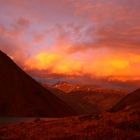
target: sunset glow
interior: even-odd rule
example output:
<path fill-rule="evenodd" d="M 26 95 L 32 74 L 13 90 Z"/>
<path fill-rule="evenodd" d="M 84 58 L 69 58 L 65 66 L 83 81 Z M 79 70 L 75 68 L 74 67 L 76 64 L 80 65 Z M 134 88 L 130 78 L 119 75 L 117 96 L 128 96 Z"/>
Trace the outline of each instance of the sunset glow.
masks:
<path fill-rule="evenodd" d="M 28 60 L 25 66 L 28 70 L 49 70 L 50 72 L 56 74 L 54 73 L 65 75 L 69 75 L 69 76 L 73 75 L 78 76 L 86 75 L 87 74 L 94 78 L 95 77 L 103 78 L 106 77 L 111 76 L 117 80 L 125 81 L 130 80 L 129 77 L 131 80 L 135 80 L 135 79 L 139 80 L 140 74 L 140 66 L 139 64 L 140 60 L 140 56 L 135 54 L 129 54 L 121 55 L 121 54 L 117 56 L 111 54 L 107 56 L 108 55 L 96 57 L 96 60 L 94 60 L 94 55 L 92 59 L 87 57 L 83 60 L 87 60 L 85 61 L 82 60 L 84 59 L 75 60 L 74 58 L 70 57 L 65 57 L 60 54 L 46 53 L 43 52 Z M 93 62 L 90 61 L 92 60 Z"/>
<path fill-rule="evenodd" d="M 60 77 L 71 79 L 79 77 L 93 79 L 105 79 L 108 81 L 126 82 L 140 81 L 140 28 L 140 21 L 139 19 L 140 15 L 139 4 L 138 0 L 108 0 L 104 1 L 92 0 L 60 0 L 60 3 L 56 0 L 39 0 L 33 1 L 23 0 L 0 0 L 0 35 L 1 33 L 0 42 L 0 49 L 5 52 L 30 74 L 39 78 L 48 78 L 48 74 L 53 79 Z"/>

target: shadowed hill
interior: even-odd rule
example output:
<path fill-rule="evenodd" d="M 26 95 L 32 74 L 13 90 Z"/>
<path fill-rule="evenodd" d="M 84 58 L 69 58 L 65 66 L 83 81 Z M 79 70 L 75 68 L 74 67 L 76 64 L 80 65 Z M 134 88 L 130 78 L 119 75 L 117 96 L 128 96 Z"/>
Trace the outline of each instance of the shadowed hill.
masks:
<path fill-rule="evenodd" d="M 137 90 L 131 93 L 126 96 L 115 105 L 111 110 L 111 112 L 115 112 L 118 111 L 122 110 L 126 109 L 124 110 L 136 109 L 140 109 L 140 89 L 137 89 Z"/>
<path fill-rule="evenodd" d="M 74 115 L 75 113 L 73 110 L 62 101 L 54 95 L 48 90 L 43 87 L 37 82 L 28 75 L 13 62 L 7 55 L 0 51 L 0 116 L 13 116 L 20 117 L 18 116 L 27 117 L 61 117 L 65 116 Z"/>
<path fill-rule="evenodd" d="M 50 86 L 45 84 L 41 84 L 45 87 L 51 91 L 52 93 L 65 102 L 79 114 L 97 114 L 101 112 L 107 111 L 113 107 L 119 100 L 126 96 L 127 92 L 125 91 L 109 89 L 101 88 L 90 85 L 71 84 L 66 82 L 60 82 L 58 83 Z M 68 92 L 63 92 L 66 91 Z"/>

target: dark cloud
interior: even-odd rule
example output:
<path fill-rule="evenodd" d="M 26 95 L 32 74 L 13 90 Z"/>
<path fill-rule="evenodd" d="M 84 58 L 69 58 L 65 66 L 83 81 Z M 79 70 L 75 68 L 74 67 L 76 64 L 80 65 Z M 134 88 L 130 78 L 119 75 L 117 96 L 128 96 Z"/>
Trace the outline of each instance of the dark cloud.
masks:
<path fill-rule="evenodd" d="M 139 11 L 140 2 L 137 0 L 132 1 L 128 0 L 118 1 L 114 0 L 112 1 L 107 1 L 99 2 L 99 1 L 92 4 L 90 3 L 89 5 L 89 1 L 84 3 L 78 4 L 77 8 L 81 7 L 81 15 L 87 14 L 89 18 L 88 23 L 93 23 L 93 26 L 89 27 L 90 28 L 80 34 L 84 34 L 85 38 L 89 37 L 88 38 L 87 40 L 84 40 L 79 43 L 75 43 L 72 48 L 69 48 L 68 52 L 73 53 L 83 51 L 84 53 L 86 49 L 94 49 L 102 47 L 106 47 L 112 49 L 120 51 L 132 51 L 136 52 L 139 51 L 140 41 L 139 39 L 140 35 L 140 26 L 139 28 L 140 22 L 139 18 L 140 16 L 140 9 Z"/>

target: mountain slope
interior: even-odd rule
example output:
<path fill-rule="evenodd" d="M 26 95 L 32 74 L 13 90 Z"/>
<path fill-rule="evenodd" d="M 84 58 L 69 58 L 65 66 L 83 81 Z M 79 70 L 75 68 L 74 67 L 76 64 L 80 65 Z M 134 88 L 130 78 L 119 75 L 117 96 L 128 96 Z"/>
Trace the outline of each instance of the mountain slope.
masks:
<path fill-rule="evenodd" d="M 90 85 L 71 84 L 67 82 L 60 82 L 53 85 L 48 85 L 42 84 L 43 86 L 47 88 L 55 95 L 65 102 L 74 109 L 75 109 L 76 112 L 81 115 L 82 114 L 97 114 L 101 112 L 107 111 L 113 107 L 117 102 L 125 96 L 126 96 L 127 92 L 126 91 L 109 89 L 101 88 Z M 63 92 L 66 91 L 68 92 Z"/>
<path fill-rule="evenodd" d="M 86 100 L 84 100 L 84 97 L 79 95 L 79 94 L 64 93 L 64 92 L 58 89 L 56 89 L 50 88 L 50 89 L 54 95 L 55 95 L 65 102 L 79 114 L 77 115 L 88 114 L 96 114 L 100 112 L 100 108 L 95 104 L 93 103 L 95 102 L 91 103 L 90 103 Z"/>
<path fill-rule="evenodd" d="M 131 93 L 126 96 L 115 105 L 111 110 L 113 112 L 120 111 L 118 110 L 122 110 L 126 109 L 124 110 L 136 109 L 140 109 L 140 89 L 139 89 L 135 90 L 135 91 Z"/>
<path fill-rule="evenodd" d="M 18 116 L 31 117 L 31 116 L 38 117 L 61 117 L 65 116 L 74 115 L 75 113 L 73 110 L 62 101 L 54 95 L 48 90 L 43 87 L 18 67 L 7 55 L 0 51 L 0 116 L 13 116 L 20 117 Z"/>

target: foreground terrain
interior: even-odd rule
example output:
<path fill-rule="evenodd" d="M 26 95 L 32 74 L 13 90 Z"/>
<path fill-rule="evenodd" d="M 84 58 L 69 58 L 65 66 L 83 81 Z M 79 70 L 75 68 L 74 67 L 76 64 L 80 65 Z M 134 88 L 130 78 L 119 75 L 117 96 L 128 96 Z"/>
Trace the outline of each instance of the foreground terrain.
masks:
<path fill-rule="evenodd" d="M 84 140 L 82 139 L 97 140 L 139 140 L 140 138 L 140 110 L 128 110 L 130 111 L 126 111 L 114 113 L 106 113 L 98 115 L 91 115 L 72 117 L 60 118 L 58 119 L 45 121 L 40 119 L 37 119 L 33 121 L 29 122 L 24 122 L 12 125 L 10 124 L 5 126 L 1 126 L 0 129 L 0 140 L 42 140 L 53 139 L 72 140 L 79 139 Z"/>

